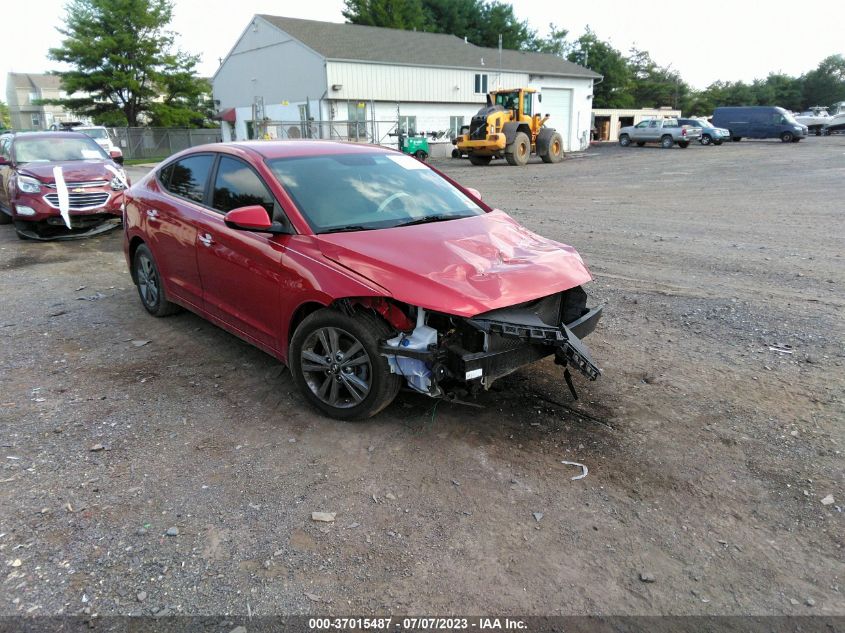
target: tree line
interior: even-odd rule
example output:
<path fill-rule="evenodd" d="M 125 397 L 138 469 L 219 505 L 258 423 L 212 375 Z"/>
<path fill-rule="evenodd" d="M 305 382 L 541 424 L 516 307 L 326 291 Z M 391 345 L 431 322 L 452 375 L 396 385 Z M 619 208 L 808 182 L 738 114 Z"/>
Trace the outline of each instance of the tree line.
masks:
<path fill-rule="evenodd" d="M 827 57 L 814 69 L 798 77 L 774 72 L 750 83 L 717 81 L 702 90 L 694 90 L 671 65 L 663 66 L 653 60 L 648 52 L 634 48 L 624 54 L 589 28 L 578 38 L 570 39 L 566 29 L 550 23 L 546 36 L 541 36 L 515 14 L 512 6 L 498 0 L 345 0 L 344 16 L 350 23 L 401 29 L 453 34 L 479 46 L 496 47 L 501 33 L 503 48 L 554 54 L 587 67 L 603 76 L 604 80 L 594 86 L 594 108 L 650 108 L 670 106 L 691 115 L 708 115 L 718 106 L 743 105 L 777 105 L 797 112 L 818 105 L 828 106 L 838 101 L 845 101 L 845 58 L 840 54 Z"/>

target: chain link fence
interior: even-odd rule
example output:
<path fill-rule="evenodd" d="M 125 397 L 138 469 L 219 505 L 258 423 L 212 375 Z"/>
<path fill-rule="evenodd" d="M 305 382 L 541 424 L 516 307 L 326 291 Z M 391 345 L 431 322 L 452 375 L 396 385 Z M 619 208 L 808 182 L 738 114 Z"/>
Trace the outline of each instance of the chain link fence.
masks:
<path fill-rule="evenodd" d="M 222 142 L 221 131 L 217 129 L 158 128 L 127 127 L 129 128 L 108 128 L 113 141 L 122 151 L 125 159 L 161 158 L 191 147 L 211 143 Z"/>
<path fill-rule="evenodd" d="M 371 120 L 349 121 L 312 121 L 279 121 L 247 122 L 248 134 L 251 138 L 271 140 L 302 139 L 324 139 L 348 141 L 386 145 L 396 145 L 397 121 L 375 121 Z"/>

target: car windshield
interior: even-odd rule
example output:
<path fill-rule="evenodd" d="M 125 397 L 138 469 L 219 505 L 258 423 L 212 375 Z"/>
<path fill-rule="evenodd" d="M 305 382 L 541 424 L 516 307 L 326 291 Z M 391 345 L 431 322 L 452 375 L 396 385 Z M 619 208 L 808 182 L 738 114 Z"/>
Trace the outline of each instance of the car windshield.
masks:
<path fill-rule="evenodd" d="M 495 96 L 495 104 L 500 105 L 508 109 L 514 109 L 518 107 L 519 92 L 509 92 L 507 93 L 497 93 Z"/>
<path fill-rule="evenodd" d="M 108 158 L 98 144 L 89 138 L 75 136 L 64 138 L 57 136 L 41 138 L 17 138 L 14 145 L 15 160 L 19 163 L 71 161 Z"/>
<path fill-rule="evenodd" d="M 484 214 L 484 209 L 434 171 L 412 157 L 396 153 L 345 153 L 340 154 L 273 159 L 266 161 L 277 179 L 294 201 L 316 233 L 392 228 L 397 226 L 455 219 Z"/>
<path fill-rule="evenodd" d="M 797 121 L 796 121 L 791 113 L 784 110 L 782 113 L 785 120 L 788 123 L 797 125 Z"/>
<path fill-rule="evenodd" d="M 108 139 L 109 137 L 108 132 L 103 128 L 92 128 L 88 129 L 77 129 L 76 131 L 83 133 L 90 137 L 94 139 Z"/>

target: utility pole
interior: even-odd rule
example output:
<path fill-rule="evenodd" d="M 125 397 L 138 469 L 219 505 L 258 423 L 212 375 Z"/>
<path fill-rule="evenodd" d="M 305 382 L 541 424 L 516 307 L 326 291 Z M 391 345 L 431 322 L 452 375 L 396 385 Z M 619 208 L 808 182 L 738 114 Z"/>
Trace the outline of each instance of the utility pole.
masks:
<path fill-rule="evenodd" d="M 497 86 L 500 90 L 502 87 L 502 57 L 503 37 L 501 33 L 498 36 L 498 44 L 499 66 L 499 70 L 498 75 Z"/>

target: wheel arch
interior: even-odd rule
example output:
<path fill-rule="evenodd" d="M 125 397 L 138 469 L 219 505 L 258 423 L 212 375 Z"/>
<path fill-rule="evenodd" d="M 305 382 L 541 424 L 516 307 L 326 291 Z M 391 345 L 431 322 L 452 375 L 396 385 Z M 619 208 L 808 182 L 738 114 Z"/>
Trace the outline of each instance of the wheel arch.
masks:
<path fill-rule="evenodd" d="M 136 235 L 137 236 L 132 237 L 129 243 L 128 250 L 128 254 L 130 274 L 134 284 L 137 284 L 137 280 L 134 263 L 135 254 L 139 246 L 146 243 L 141 237 Z"/>
<path fill-rule="evenodd" d="M 530 128 L 526 122 L 516 122 L 512 121 L 507 123 L 503 127 L 502 131 L 505 135 L 507 145 L 511 144 L 514 140 L 517 133 L 522 132 L 527 135 L 530 143 L 532 137 Z"/>

